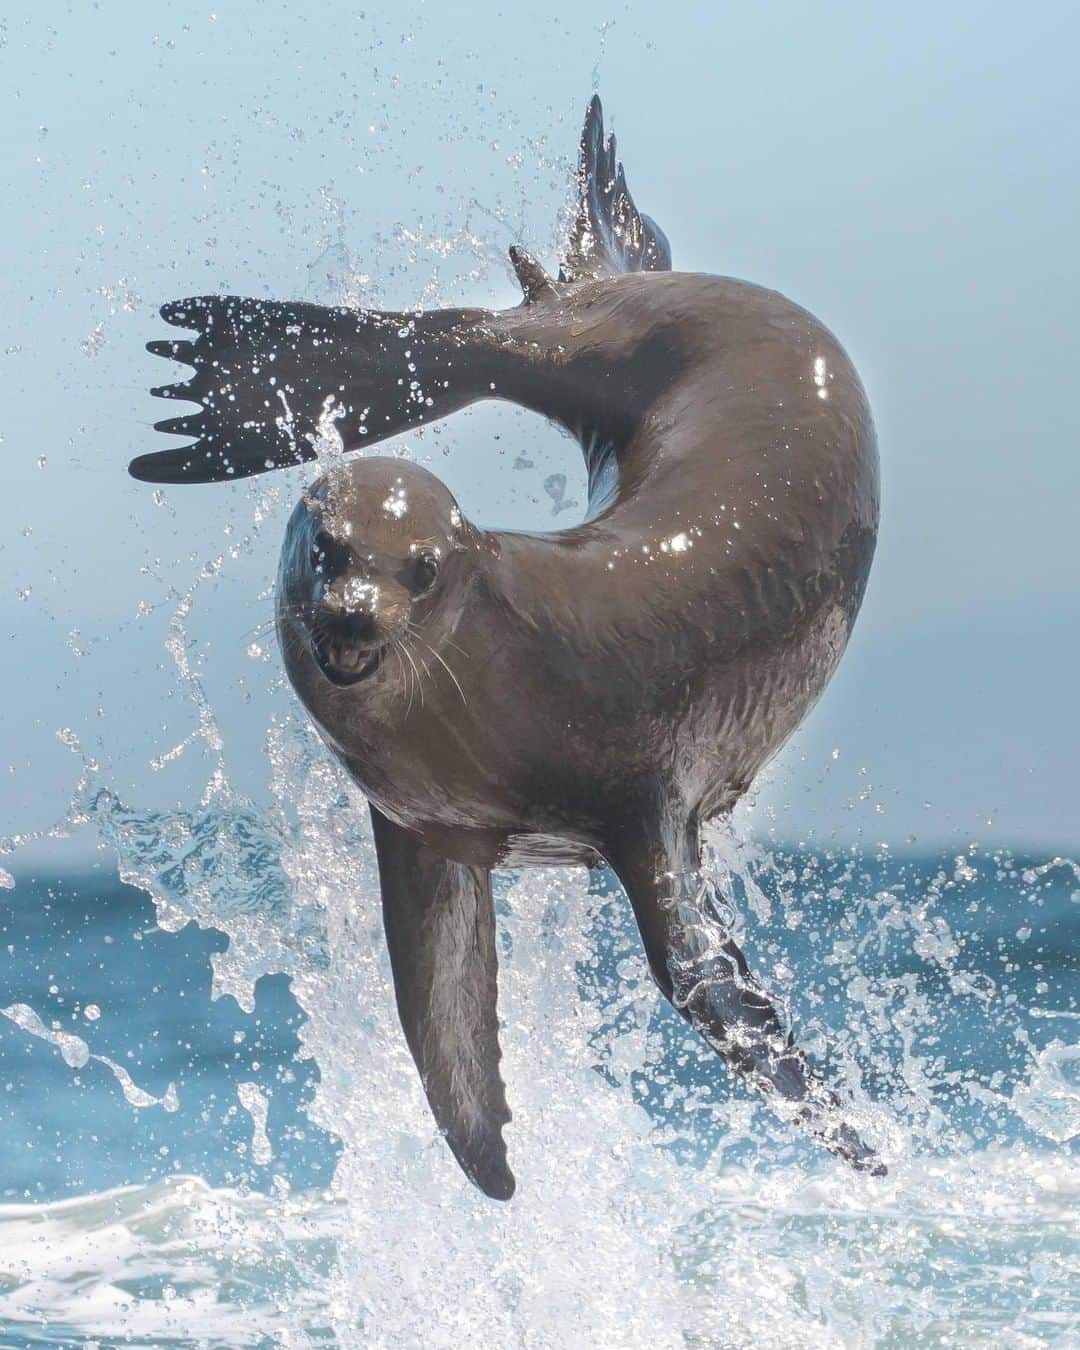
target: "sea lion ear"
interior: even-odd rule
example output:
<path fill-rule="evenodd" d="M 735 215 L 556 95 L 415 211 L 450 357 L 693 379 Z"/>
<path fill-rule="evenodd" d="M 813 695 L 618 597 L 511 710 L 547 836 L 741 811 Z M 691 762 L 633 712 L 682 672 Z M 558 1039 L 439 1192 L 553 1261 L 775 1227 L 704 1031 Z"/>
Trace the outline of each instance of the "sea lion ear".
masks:
<path fill-rule="evenodd" d="M 525 250 L 516 245 L 511 245 L 509 251 L 511 261 L 523 290 L 526 303 L 531 303 L 555 295 L 554 284 L 539 262 Z"/>
<path fill-rule="evenodd" d="M 603 117 L 600 99 L 595 94 L 589 104 L 582 134 L 577 175 L 578 197 L 576 216 L 567 243 L 558 279 L 563 282 L 580 282 L 628 272 L 672 270 L 671 249 L 665 234 L 648 216 L 638 211 L 628 189 L 622 165 L 617 161 L 614 135 L 604 139 Z"/>

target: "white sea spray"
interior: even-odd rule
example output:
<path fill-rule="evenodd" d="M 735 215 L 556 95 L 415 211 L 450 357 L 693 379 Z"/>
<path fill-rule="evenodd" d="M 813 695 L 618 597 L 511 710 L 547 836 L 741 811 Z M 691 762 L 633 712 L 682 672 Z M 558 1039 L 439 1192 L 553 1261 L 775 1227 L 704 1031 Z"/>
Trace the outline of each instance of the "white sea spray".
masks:
<path fill-rule="evenodd" d="M 0 1009 L 0 1013 L 28 1034 L 55 1046 L 68 1066 L 76 1070 L 84 1068 L 92 1061 L 103 1064 L 114 1076 L 128 1104 L 137 1109 L 159 1106 L 172 1113 L 178 1109 L 179 1099 L 175 1085 L 171 1083 L 160 1097 L 147 1092 L 136 1084 L 127 1070 L 109 1057 L 91 1052 L 86 1042 L 79 1036 L 60 1030 L 58 1026 L 49 1027 L 29 1005 L 19 1003 Z"/>
<path fill-rule="evenodd" d="M 251 1158 L 258 1166 L 265 1166 L 273 1160 L 273 1150 L 267 1131 L 269 1104 L 267 1097 L 261 1088 L 253 1082 L 243 1082 L 237 1085 L 237 1097 L 241 1105 L 250 1116 L 252 1121 Z"/>

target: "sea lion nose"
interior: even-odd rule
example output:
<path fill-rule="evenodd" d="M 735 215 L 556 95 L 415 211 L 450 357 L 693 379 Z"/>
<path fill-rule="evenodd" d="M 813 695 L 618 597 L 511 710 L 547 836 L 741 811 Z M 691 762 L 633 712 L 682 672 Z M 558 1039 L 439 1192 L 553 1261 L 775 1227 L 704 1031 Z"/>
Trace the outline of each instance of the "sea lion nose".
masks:
<path fill-rule="evenodd" d="M 323 593 L 323 605 L 340 635 L 353 642 L 362 644 L 375 642 L 378 628 L 378 587 L 368 584 L 329 585 Z"/>
<path fill-rule="evenodd" d="M 375 614 L 369 611 L 350 612 L 345 621 L 345 625 L 348 636 L 354 641 L 361 644 L 374 642 L 378 628 Z"/>

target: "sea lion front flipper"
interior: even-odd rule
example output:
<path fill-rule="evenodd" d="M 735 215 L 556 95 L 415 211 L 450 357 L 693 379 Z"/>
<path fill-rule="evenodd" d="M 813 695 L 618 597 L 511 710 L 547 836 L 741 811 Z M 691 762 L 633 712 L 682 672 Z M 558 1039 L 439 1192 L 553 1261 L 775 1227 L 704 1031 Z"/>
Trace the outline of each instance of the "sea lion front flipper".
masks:
<path fill-rule="evenodd" d="M 372 805 L 371 812 L 381 883 L 384 924 L 391 961 L 399 1016 L 436 1122 L 465 1173 L 487 1196 L 509 1200 L 515 1187 L 500 1129 L 511 1118 L 499 1069 L 495 927 L 490 871 L 451 862 L 428 848 L 417 836 L 390 821 Z"/>
<path fill-rule="evenodd" d="M 662 870 L 630 862 L 616 867 L 633 906 L 653 976 L 667 998 L 704 1040 L 778 1108 L 789 1102 L 787 1112 L 826 1147 L 858 1169 L 882 1176 L 886 1170 L 877 1156 L 843 1118 L 838 1098 L 819 1078 L 786 1031 L 777 1007 L 753 976 L 722 912 L 729 907 L 717 894 L 714 880 L 700 870 Z"/>

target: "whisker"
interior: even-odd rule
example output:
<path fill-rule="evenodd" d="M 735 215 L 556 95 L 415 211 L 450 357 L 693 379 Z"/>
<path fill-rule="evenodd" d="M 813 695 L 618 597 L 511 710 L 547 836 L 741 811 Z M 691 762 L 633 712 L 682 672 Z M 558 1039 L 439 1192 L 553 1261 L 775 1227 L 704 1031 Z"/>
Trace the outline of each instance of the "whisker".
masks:
<path fill-rule="evenodd" d="M 423 703 L 423 696 L 418 673 L 415 663 L 404 643 L 397 639 L 399 648 L 402 654 L 409 663 L 409 701 L 406 716 L 410 713 L 417 693 L 421 693 L 421 699 Z"/>
<path fill-rule="evenodd" d="M 274 625 L 275 620 L 266 620 L 243 633 L 238 637 L 241 642 L 249 639 L 267 636 Z"/>
<path fill-rule="evenodd" d="M 392 648 L 397 656 L 401 674 L 402 690 L 402 698 L 407 692 L 410 696 L 406 712 L 406 719 L 412 706 L 410 675 L 404 664 L 400 645 L 395 637 L 391 636 L 389 640 Z"/>
<path fill-rule="evenodd" d="M 450 676 L 462 699 L 464 706 L 468 707 L 468 702 L 460 683 L 453 671 L 446 661 L 438 651 L 423 639 L 414 634 L 418 640 L 429 650 L 434 658 L 440 663 Z"/>
<path fill-rule="evenodd" d="M 239 636 L 241 640 L 258 635 L 263 635 L 275 627 L 280 617 L 305 617 L 314 611 L 315 607 L 314 602 L 306 602 L 284 607 Z"/>
<path fill-rule="evenodd" d="M 448 637 L 444 637 L 442 640 L 445 644 L 452 647 L 466 659 L 470 659 L 469 654 L 465 649 Z M 407 624 L 408 629 L 411 633 L 422 641 L 422 628 L 410 620 Z M 426 646 L 430 644 L 425 643 Z"/>
<path fill-rule="evenodd" d="M 279 618 L 306 618 L 311 619 L 316 610 L 315 603 L 310 602 L 299 605 L 284 605 L 279 612 L 272 614 L 269 618 L 265 618 L 245 633 L 240 633 L 240 641 L 245 641 L 254 637 L 265 637 L 277 627 Z"/>
<path fill-rule="evenodd" d="M 424 692 L 418 669 L 408 648 L 403 642 L 400 642 L 401 649 L 409 661 L 415 675 L 418 689 L 420 694 L 421 706 L 424 707 Z"/>
<path fill-rule="evenodd" d="M 391 643 L 398 660 L 403 685 L 407 686 L 407 673 L 396 640 Z M 406 717 L 408 716 L 409 708 L 411 708 L 411 702 L 406 712 Z"/>
<path fill-rule="evenodd" d="M 429 682 L 431 681 L 431 674 L 429 665 L 419 653 L 414 651 L 413 654 L 418 662 Z M 408 634 L 404 634 L 402 639 L 404 647 L 409 651 Z M 423 687 L 422 678 L 421 680 L 421 692 Z"/>

